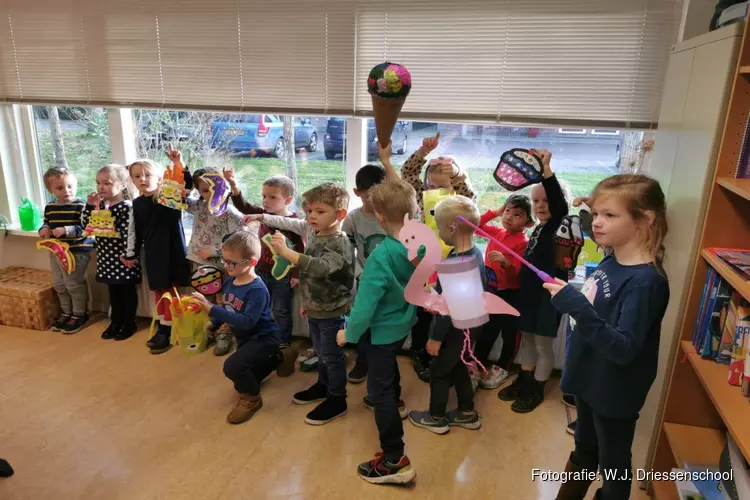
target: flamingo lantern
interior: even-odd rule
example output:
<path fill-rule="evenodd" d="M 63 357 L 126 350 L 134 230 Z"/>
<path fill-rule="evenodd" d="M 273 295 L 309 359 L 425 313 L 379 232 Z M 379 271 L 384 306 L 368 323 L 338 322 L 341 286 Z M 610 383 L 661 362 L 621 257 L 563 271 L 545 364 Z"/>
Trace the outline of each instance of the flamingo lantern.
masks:
<path fill-rule="evenodd" d="M 470 328 L 481 326 L 489 321 L 489 314 L 504 314 L 518 316 L 519 312 L 499 297 L 484 290 L 478 264 L 474 258 L 452 258 L 442 261 L 442 250 L 437 236 L 431 228 L 415 219 L 410 219 L 408 215 L 404 218 L 404 226 L 399 233 L 399 239 L 408 249 L 408 257 L 411 261 L 419 257 L 418 252 L 423 245 L 426 251 L 411 277 L 405 289 L 405 299 L 410 303 L 441 315 L 450 315 L 453 325 L 465 333 L 464 348 L 462 352 L 462 361 L 468 365 L 476 362 L 484 371 L 484 366 L 473 356 L 469 333 Z M 436 270 L 442 285 L 442 296 L 433 290 L 429 292 L 425 291 L 424 285 Z M 472 361 L 467 361 L 466 356 L 467 352 Z"/>

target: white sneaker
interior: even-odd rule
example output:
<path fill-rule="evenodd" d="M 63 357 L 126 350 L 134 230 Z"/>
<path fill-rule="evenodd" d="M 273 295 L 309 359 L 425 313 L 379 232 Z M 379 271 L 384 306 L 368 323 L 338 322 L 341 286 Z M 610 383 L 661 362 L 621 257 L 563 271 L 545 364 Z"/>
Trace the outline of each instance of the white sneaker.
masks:
<path fill-rule="evenodd" d="M 481 376 L 479 374 L 475 373 L 471 373 L 470 375 L 472 386 L 474 393 L 476 393 L 481 380 Z"/>
<path fill-rule="evenodd" d="M 491 390 L 497 388 L 509 377 L 509 373 L 505 370 L 496 365 L 493 365 L 485 376 L 480 379 L 479 383 L 482 388 Z"/>

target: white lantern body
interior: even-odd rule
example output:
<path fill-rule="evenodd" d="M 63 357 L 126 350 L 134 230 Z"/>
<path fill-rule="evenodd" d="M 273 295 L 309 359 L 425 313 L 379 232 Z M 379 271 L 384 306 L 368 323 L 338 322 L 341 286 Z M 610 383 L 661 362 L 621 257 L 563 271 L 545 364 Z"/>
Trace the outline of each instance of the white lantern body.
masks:
<path fill-rule="evenodd" d="M 483 283 L 478 264 L 474 257 L 467 258 L 453 258 L 440 263 L 436 267 L 442 290 L 442 294 L 447 306 L 454 326 L 462 330 L 481 326 L 489 321 L 489 315 L 485 307 L 483 294 L 484 292 Z"/>

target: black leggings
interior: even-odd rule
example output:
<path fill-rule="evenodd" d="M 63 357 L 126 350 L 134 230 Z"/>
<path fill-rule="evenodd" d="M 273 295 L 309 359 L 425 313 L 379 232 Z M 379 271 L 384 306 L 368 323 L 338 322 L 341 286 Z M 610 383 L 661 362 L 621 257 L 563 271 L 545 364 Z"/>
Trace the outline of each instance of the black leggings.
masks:
<path fill-rule="evenodd" d="M 111 320 L 113 324 L 124 325 L 130 326 L 135 323 L 136 313 L 138 304 L 137 285 L 133 284 L 108 284 L 111 309 Z"/>
<path fill-rule="evenodd" d="M 417 321 L 411 330 L 411 350 L 414 355 L 419 356 L 423 359 L 429 360 L 430 356 L 425 351 L 427 340 L 428 342 L 430 328 L 433 317 L 431 313 L 420 307 L 416 307 L 417 317 Z"/>
<path fill-rule="evenodd" d="M 489 356 L 494 345 L 501 331 L 503 341 L 500 355 L 497 364 L 501 368 L 508 370 L 516 354 L 518 346 L 518 317 L 509 315 L 500 315 L 492 314 L 488 323 L 485 324 L 474 348 L 474 353 L 478 360 L 486 367 L 489 365 Z M 495 292 L 498 296 L 515 308 L 519 290 L 513 289 L 511 290 L 503 290 Z"/>

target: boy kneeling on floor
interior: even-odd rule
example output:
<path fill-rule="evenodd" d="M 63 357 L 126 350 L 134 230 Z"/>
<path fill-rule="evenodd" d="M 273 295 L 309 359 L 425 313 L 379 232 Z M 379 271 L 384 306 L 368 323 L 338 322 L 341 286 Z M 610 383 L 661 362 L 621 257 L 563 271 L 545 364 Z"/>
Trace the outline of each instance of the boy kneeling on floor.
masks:
<path fill-rule="evenodd" d="M 235 232 L 222 244 L 222 260 L 229 278 L 223 284 L 224 306 L 213 305 L 201 294 L 194 294 L 210 317 L 212 324 L 228 324 L 237 341 L 237 350 L 224 362 L 224 374 L 232 381 L 239 395 L 239 402 L 226 418 L 229 423 L 236 424 L 249 420 L 262 406 L 260 383 L 275 369 L 279 376 L 286 377 L 293 373 L 297 352 L 294 348 L 279 349 L 279 329 L 271 318 L 270 295 L 264 283 L 254 272 L 260 253 L 260 241 L 254 234 L 246 232 Z"/>

